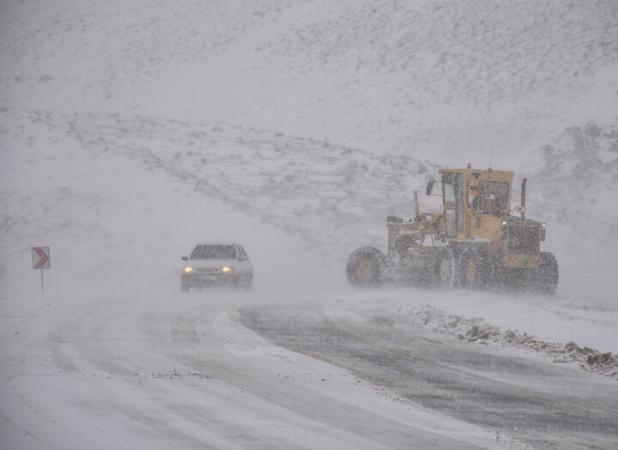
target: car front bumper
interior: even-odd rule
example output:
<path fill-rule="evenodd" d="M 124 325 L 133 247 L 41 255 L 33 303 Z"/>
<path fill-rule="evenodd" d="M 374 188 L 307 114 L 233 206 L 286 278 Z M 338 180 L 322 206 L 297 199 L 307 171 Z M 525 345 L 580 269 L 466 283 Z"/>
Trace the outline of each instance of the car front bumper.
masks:
<path fill-rule="evenodd" d="M 205 273 L 194 272 L 190 273 L 181 273 L 181 282 L 183 286 L 187 288 L 196 287 L 206 287 L 229 286 L 233 286 L 241 276 L 236 273 Z"/>

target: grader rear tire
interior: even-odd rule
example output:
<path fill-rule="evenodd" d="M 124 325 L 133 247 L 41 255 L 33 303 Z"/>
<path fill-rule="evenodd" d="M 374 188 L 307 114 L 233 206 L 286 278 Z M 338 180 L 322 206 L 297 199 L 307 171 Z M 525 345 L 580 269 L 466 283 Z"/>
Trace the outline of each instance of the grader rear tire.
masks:
<path fill-rule="evenodd" d="M 452 250 L 448 248 L 444 248 L 440 253 L 437 259 L 435 270 L 438 287 L 445 288 L 451 288 L 455 287 L 456 281 L 456 263 L 454 254 Z"/>
<path fill-rule="evenodd" d="M 534 270 L 531 274 L 530 286 L 535 292 L 546 295 L 550 295 L 554 294 L 557 288 L 559 279 L 559 269 L 557 261 L 554 255 L 548 252 L 541 252 L 542 262 L 538 269 Z"/>
<path fill-rule="evenodd" d="M 458 267 L 459 283 L 460 287 L 467 289 L 482 289 L 486 287 L 488 270 L 487 263 L 481 252 L 475 249 L 468 249 L 461 256 Z"/>

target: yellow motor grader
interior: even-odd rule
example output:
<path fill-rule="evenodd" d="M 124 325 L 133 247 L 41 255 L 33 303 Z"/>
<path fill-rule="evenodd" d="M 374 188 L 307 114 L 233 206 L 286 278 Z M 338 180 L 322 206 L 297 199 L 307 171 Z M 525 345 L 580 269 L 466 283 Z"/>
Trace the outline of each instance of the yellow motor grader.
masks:
<path fill-rule="evenodd" d="M 442 205 L 440 213 L 421 213 L 417 192 L 415 192 L 415 216 L 407 221 L 395 216 L 387 216 L 388 246 L 386 254 L 373 247 L 360 247 L 349 256 L 346 269 L 348 280 L 354 286 L 375 286 L 390 282 L 425 286 L 458 287 L 480 289 L 492 287 L 525 288 L 539 293 L 552 294 L 557 289 L 559 274 L 558 264 L 553 254 L 540 251 L 540 244 L 545 238 L 545 224 L 525 218 L 526 178 L 522 182 L 521 205 L 514 210 L 520 213 L 519 217 L 511 214 L 511 196 L 513 172 L 492 170 L 477 170 L 468 165 L 467 169 L 445 169 L 440 171 L 441 180 L 429 182 L 426 193 L 431 196 L 438 182 L 441 189 Z"/>

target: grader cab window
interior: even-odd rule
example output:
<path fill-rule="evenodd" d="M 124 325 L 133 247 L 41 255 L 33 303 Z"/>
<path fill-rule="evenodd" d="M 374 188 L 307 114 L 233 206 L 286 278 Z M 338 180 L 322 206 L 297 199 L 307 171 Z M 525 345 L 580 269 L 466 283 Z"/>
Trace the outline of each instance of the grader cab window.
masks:
<path fill-rule="evenodd" d="M 458 232 L 463 232 L 464 227 L 463 212 L 463 175 L 460 173 L 445 173 L 442 178 L 443 186 L 443 197 L 446 234 L 450 237 L 455 237 Z"/>
<path fill-rule="evenodd" d="M 499 215 L 507 209 L 509 204 L 509 184 L 505 182 L 485 181 L 481 181 L 480 186 L 470 189 L 469 202 L 469 206 L 481 214 L 488 214 Z"/>

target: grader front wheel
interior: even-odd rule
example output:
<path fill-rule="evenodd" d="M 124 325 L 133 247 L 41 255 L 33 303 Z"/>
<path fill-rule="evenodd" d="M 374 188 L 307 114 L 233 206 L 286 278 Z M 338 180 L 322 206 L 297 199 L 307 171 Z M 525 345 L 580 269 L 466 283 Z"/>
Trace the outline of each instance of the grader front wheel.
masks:
<path fill-rule="evenodd" d="M 363 247 L 353 251 L 348 260 L 346 270 L 347 277 L 351 285 L 361 287 L 373 287 L 381 285 L 383 281 L 384 263 L 385 258 L 383 253 L 372 247 Z"/>

